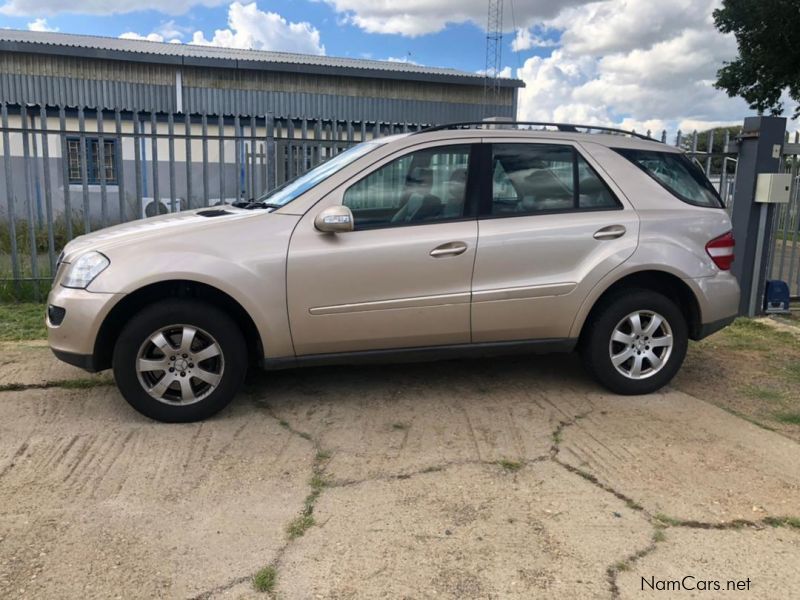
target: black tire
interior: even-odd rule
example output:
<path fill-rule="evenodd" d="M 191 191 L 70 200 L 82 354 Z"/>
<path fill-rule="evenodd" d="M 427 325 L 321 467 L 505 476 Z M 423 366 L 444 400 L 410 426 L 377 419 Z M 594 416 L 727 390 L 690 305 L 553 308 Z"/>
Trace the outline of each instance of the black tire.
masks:
<path fill-rule="evenodd" d="M 131 406 L 144 415 L 154 420 L 173 423 L 199 421 L 214 415 L 228 405 L 240 388 L 247 370 L 248 358 L 245 340 L 237 324 L 226 314 L 214 306 L 199 301 L 179 299 L 167 299 L 146 307 L 132 317 L 123 329 L 115 344 L 112 363 L 116 383 L 122 394 Z M 199 379 L 193 379 L 190 372 L 186 372 L 192 387 L 203 390 L 196 402 L 183 405 L 156 399 L 148 393 L 137 369 L 140 350 L 148 339 L 156 333 L 173 325 L 193 327 L 198 331 L 195 346 L 203 341 L 203 336 L 210 336 L 220 351 L 218 357 L 199 361 L 204 369 L 212 361 L 212 367 L 220 377 L 214 388 Z M 141 376 L 159 379 L 167 376 L 167 371 L 155 371 Z M 168 390 L 167 394 L 183 395 L 182 381 L 176 381 L 175 392 Z M 170 377 L 177 377 L 181 373 L 176 373 Z"/>
<path fill-rule="evenodd" d="M 626 289 L 606 299 L 594 310 L 581 341 L 581 353 L 584 364 L 589 373 L 600 383 L 612 392 L 623 395 L 634 395 L 651 393 L 669 383 L 681 366 L 686 354 L 688 343 L 688 330 L 685 317 L 673 301 L 659 293 L 643 289 Z M 672 347 L 662 367 L 651 375 L 641 379 L 634 379 L 620 372 L 612 362 L 611 339 L 618 324 L 629 315 L 637 311 L 644 311 L 656 313 L 665 319 L 672 334 Z M 614 349 L 621 348 L 620 353 L 628 347 L 624 343 L 618 346 L 615 342 Z M 632 364 L 636 357 L 632 356 L 631 360 L 622 365 L 623 369 Z M 663 350 L 654 348 L 655 353 Z M 628 367 L 629 373 L 634 370 Z M 633 354 L 637 353 L 634 347 Z"/>

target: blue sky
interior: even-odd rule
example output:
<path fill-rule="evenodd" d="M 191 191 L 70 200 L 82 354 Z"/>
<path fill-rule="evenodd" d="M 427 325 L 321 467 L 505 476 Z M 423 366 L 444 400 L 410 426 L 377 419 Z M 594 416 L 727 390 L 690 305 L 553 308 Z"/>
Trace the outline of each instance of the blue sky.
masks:
<path fill-rule="evenodd" d="M 326 2 L 303 0 L 280 2 L 256 1 L 259 10 L 278 13 L 289 22 L 308 22 L 318 30 L 328 55 L 380 59 L 405 59 L 432 66 L 443 66 L 472 71 L 485 68 L 485 29 L 472 22 L 449 24 L 441 31 L 434 34 L 411 37 L 396 34 L 368 33 L 351 23 Z M 170 15 L 152 10 L 139 11 L 122 14 L 102 15 L 60 13 L 47 15 L 48 11 L 40 11 L 18 16 L 0 14 L 0 26 L 24 30 L 37 19 L 44 19 L 47 27 L 62 32 L 112 36 L 116 37 L 130 31 L 144 35 L 161 30 L 166 26 L 181 31 L 181 41 L 189 41 L 193 32 L 200 30 L 208 37 L 217 29 L 226 27 L 229 8 L 227 4 L 210 7 L 199 6 L 182 15 Z M 511 44 L 515 34 L 506 31 L 503 50 L 503 66 L 518 67 L 526 58 L 536 54 L 546 55 L 545 49 L 531 49 L 517 53 L 512 51 Z M 551 36 L 558 37 L 557 32 L 551 32 Z"/>
<path fill-rule="evenodd" d="M 713 87 L 716 71 L 726 61 L 736 57 L 736 41 L 715 31 L 710 14 L 722 0 L 671 0 L 667 3 L 650 0 L 504 0 L 503 75 L 521 78 L 527 86 L 520 91 L 519 118 L 619 125 L 635 129 L 700 130 L 717 125 L 736 123 L 751 112 L 742 100 L 729 97 Z M 58 30 L 62 32 L 115 36 L 144 36 L 157 40 L 391 60 L 409 60 L 420 64 L 478 71 L 485 65 L 486 0 L 416 0 L 404 3 L 390 0 L 167 0 L 0 0 L 0 27 Z"/>

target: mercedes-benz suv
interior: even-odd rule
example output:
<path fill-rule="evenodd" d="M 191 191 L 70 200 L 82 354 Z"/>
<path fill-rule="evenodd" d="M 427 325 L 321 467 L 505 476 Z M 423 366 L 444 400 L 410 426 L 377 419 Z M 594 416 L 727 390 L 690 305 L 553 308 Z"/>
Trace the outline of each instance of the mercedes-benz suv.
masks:
<path fill-rule="evenodd" d="M 619 394 L 645 394 L 670 382 L 685 358 L 688 339 L 699 339 L 730 323 L 738 312 L 739 288 L 730 270 L 734 246 L 730 220 L 715 189 L 693 162 L 676 148 L 616 130 L 580 133 L 574 125 L 551 130 L 526 124 L 481 124 L 440 127 L 362 142 L 246 206 L 204 208 L 114 226 L 73 240 L 64 250 L 48 302 L 49 345 L 60 359 L 93 372 L 111 368 L 125 400 L 150 418 L 174 422 L 203 419 L 222 409 L 236 394 L 250 365 L 269 369 L 374 360 L 414 360 L 497 353 L 579 350 L 589 372 L 605 387 Z"/>

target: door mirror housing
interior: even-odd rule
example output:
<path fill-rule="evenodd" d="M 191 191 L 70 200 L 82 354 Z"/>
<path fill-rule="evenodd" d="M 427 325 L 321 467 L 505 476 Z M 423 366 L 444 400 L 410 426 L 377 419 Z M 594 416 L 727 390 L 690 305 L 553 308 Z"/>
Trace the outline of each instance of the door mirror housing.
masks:
<path fill-rule="evenodd" d="M 354 218 L 352 212 L 348 207 L 341 205 L 326 208 L 315 217 L 314 224 L 318 231 L 328 233 L 339 233 L 353 231 L 354 227 Z"/>

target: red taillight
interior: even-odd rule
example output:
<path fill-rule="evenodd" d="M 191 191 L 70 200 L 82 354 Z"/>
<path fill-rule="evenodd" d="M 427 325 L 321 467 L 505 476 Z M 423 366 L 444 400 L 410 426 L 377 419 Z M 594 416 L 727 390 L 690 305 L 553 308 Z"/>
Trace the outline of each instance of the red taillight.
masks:
<path fill-rule="evenodd" d="M 734 260 L 734 253 L 735 241 L 732 233 L 730 231 L 708 242 L 705 247 L 707 252 L 713 261 L 720 270 L 729 270 Z"/>

